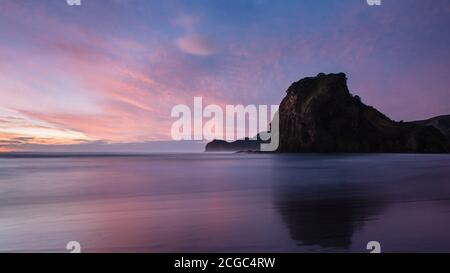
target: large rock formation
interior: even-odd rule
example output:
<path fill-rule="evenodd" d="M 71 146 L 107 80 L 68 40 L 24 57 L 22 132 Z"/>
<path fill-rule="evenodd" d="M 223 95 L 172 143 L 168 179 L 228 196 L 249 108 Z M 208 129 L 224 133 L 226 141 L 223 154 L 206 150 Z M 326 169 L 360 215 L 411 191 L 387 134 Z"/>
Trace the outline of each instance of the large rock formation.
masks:
<path fill-rule="evenodd" d="M 306 78 L 294 83 L 288 88 L 286 96 L 281 103 L 279 111 L 280 117 L 280 141 L 279 152 L 336 152 L 351 153 L 355 152 L 370 153 L 378 152 L 399 153 L 434 153 L 449 152 L 448 140 L 437 128 L 412 122 L 396 122 L 390 119 L 373 107 L 365 105 L 358 96 L 351 95 L 347 86 L 347 79 L 344 73 L 338 74 L 320 74 L 315 77 Z"/>
<path fill-rule="evenodd" d="M 288 88 L 286 97 L 282 100 L 279 110 L 280 124 L 280 145 L 277 151 L 282 152 L 354 153 L 445 153 L 450 152 L 450 141 L 449 132 L 450 116 L 443 116 L 423 121 L 409 122 L 395 122 L 374 108 L 363 103 L 359 97 L 350 94 L 347 84 L 347 79 L 344 73 L 326 75 L 321 73 L 315 77 L 306 78 L 294 83 Z M 206 151 L 255 151 L 259 150 L 259 143 L 246 140 L 240 140 L 231 143 L 216 140 L 207 145 Z"/>

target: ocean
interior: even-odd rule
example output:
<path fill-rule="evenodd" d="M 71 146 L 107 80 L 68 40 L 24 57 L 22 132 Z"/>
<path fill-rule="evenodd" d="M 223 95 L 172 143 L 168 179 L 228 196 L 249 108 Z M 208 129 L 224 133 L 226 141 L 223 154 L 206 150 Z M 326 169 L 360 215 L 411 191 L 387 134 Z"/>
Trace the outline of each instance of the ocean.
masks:
<path fill-rule="evenodd" d="M 6 154 L 0 155 L 0 252 L 67 252 L 66 245 L 70 240 L 79 242 L 83 252 L 368 252 L 366 248 L 368 241 L 380 242 L 382 252 L 450 252 L 450 155 L 384 154 L 325 155 L 313 154 L 292 155 L 288 154 L 243 154 L 151 154 L 147 155 L 105 154 Z"/>

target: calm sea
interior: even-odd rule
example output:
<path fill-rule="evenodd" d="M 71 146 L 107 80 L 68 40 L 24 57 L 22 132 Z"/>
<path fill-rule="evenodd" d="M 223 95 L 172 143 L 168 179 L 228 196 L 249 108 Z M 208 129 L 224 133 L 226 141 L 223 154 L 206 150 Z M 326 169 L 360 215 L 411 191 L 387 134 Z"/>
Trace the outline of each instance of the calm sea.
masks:
<path fill-rule="evenodd" d="M 379 241 L 384 252 L 408 251 L 413 252 L 450 252 L 450 155 L 444 155 L 277 155 L 255 154 L 171 154 L 135 155 L 7 154 L 0 157 L 0 251 L 66 252 L 66 244 L 70 241 L 79 241 L 83 252 L 368 252 L 365 245 L 370 241 Z"/>

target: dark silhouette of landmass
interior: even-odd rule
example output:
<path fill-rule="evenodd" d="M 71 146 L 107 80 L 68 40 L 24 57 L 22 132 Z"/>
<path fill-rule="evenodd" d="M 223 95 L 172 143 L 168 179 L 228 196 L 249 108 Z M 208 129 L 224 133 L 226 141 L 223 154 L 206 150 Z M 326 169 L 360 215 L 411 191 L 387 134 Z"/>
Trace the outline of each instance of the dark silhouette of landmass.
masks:
<path fill-rule="evenodd" d="M 264 141 L 260 139 L 259 134 L 254 138 L 251 139 L 247 138 L 243 139 L 232 142 L 228 142 L 223 140 L 214 140 L 210 142 L 206 146 L 205 151 L 208 152 L 225 152 L 223 151 L 232 152 L 245 152 L 260 151 L 260 144 L 269 142 L 271 141 Z"/>
<path fill-rule="evenodd" d="M 259 151 L 260 147 L 260 141 L 255 140 L 251 140 L 247 138 L 246 139 L 234 141 L 235 142 L 229 142 L 222 140 L 212 140 L 214 141 L 208 143 L 205 149 L 207 152 L 216 151 L 214 152 L 227 151 L 235 152 L 240 151 Z"/>
<path fill-rule="evenodd" d="M 277 152 L 308 152 L 331 153 L 446 153 L 450 151 L 449 130 L 449 116 L 437 117 L 426 121 L 404 122 L 395 122 L 374 108 L 363 103 L 360 97 L 351 95 L 347 86 L 347 76 L 343 73 L 325 75 L 321 73 L 315 77 L 308 77 L 292 84 L 286 92 L 287 94 L 280 104 L 279 112 L 280 122 L 280 144 Z M 259 143 L 248 140 L 240 140 L 230 143 L 223 141 L 216 140 L 206 145 L 206 151 L 259 151 Z"/>
<path fill-rule="evenodd" d="M 440 116 L 432 118 L 427 120 L 417 121 L 411 122 L 418 125 L 428 126 L 432 126 L 436 128 L 447 137 L 447 138 L 450 142 L 450 115 L 443 115 L 445 116 Z"/>

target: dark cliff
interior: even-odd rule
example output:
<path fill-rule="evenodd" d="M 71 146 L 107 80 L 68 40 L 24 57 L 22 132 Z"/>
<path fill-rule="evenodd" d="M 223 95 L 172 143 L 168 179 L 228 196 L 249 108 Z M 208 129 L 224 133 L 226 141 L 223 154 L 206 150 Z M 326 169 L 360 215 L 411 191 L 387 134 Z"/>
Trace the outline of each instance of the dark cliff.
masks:
<path fill-rule="evenodd" d="M 440 153 L 449 151 L 448 139 L 435 127 L 423 125 L 412 122 L 396 122 L 390 119 L 373 107 L 365 105 L 358 96 L 351 95 L 347 86 L 347 79 L 344 73 L 338 74 L 320 74 L 315 77 L 305 78 L 292 84 L 287 91 L 287 95 L 281 103 L 279 111 L 280 117 L 280 141 L 279 152 L 316 152 L 361 153 Z"/>
<path fill-rule="evenodd" d="M 347 79 L 344 73 L 326 75 L 321 73 L 315 77 L 305 78 L 292 84 L 286 92 L 287 94 L 280 104 L 279 112 L 280 144 L 277 152 L 359 153 L 450 153 L 450 136 L 449 132 L 450 116 L 442 116 L 423 121 L 407 122 L 395 122 L 374 108 L 363 103 L 359 97 L 351 94 L 347 86 Z M 260 142 L 248 140 L 240 140 L 231 143 L 216 140 L 207 144 L 206 151 L 258 151 Z"/>
<path fill-rule="evenodd" d="M 442 116 L 438 116 L 427 120 L 415 121 L 411 123 L 413 123 L 418 125 L 427 126 L 432 126 L 436 128 L 450 140 L 450 115 L 446 115 Z"/>

